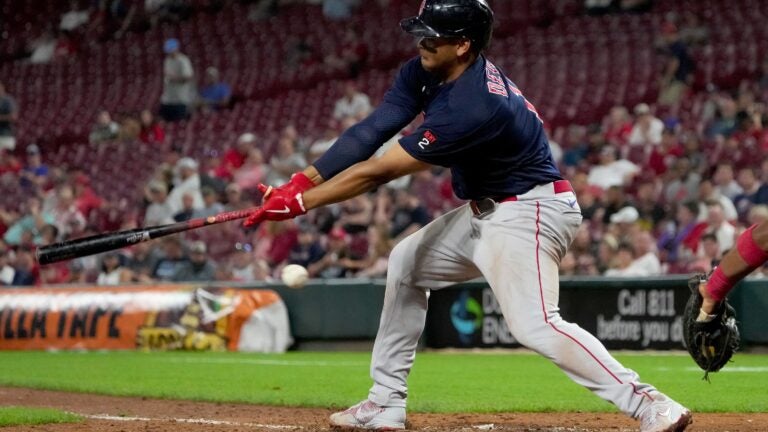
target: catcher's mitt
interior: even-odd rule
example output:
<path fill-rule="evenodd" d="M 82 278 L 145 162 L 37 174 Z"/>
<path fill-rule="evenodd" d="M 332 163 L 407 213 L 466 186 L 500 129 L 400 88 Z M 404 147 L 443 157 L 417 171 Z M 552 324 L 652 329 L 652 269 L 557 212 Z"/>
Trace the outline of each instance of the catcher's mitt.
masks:
<path fill-rule="evenodd" d="M 684 339 L 688 352 L 694 360 L 705 372 L 704 379 L 708 379 L 708 373 L 719 371 L 731 358 L 734 352 L 738 349 L 740 342 L 740 336 L 735 317 L 735 311 L 726 300 L 722 301 L 714 312 L 715 318 L 707 322 L 696 322 L 703 300 L 699 290 L 699 285 L 707 280 L 706 276 L 702 274 L 695 276 L 688 281 L 691 294 L 684 312 Z"/>

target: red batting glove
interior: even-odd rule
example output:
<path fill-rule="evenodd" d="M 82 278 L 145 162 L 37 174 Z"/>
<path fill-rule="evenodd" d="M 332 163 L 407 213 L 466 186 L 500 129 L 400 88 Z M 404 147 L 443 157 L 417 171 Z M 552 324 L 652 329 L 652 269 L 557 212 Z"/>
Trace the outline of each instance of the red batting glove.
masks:
<path fill-rule="evenodd" d="M 302 193 L 297 193 L 293 195 L 287 195 L 285 192 L 278 189 L 273 189 L 269 197 L 258 210 L 255 211 L 244 221 L 243 226 L 247 228 L 256 225 L 265 220 L 280 221 L 294 218 L 307 212 L 304 207 Z"/>
<path fill-rule="evenodd" d="M 302 193 L 314 187 L 315 185 L 303 172 L 299 172 L 292 175 L 289 182 L 281 186 L 277 187 L 268 186 L 260 183 L 257 187 L 262 194 L 265 201 L 273 192 L 280 191 L 285 193 L 290 196 L 293 196 L 297 193 Z"/>

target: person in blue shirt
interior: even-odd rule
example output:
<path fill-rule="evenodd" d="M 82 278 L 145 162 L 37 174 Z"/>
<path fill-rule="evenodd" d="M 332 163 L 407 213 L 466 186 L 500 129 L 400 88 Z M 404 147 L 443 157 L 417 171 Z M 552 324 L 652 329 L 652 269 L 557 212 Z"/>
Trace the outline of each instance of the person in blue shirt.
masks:
<path fill-rule="evenodd" d="M 294 174 L 290 182 L 277 188 L 262 186 L 265 197 L 262 206 L 251 214 L 244 224 L 251 227 L 265 220 L 283 220 L 303 215 L 309 210 L 359 195 L 402 176 L 438 166 L 450 168 L 454 193 L 469 202 L 441 216 L 396 244 L 389 257 L 384 304 L 370 368 L 374 383 L 365 400 L 330 417 L 330 423 L 337 427 L 388 430 L 405 428 L 408 377 L 426 318 L 429 291 L 483 276 L 493 290 L 510 331 L 518 342 L 550 359 L 573 380 L 640 421 L 641 432 L 683 431 L 692 420 L 691 412 L 646 383 L 612 357 L 598 339 L 576 325 L 564 321 L 558 312 L 559 286 L 558 267 L 583 219 L 571 184 L 561 176 L 553 160 L 542 120 L 534 107 L 511 80 L 482 53 L 492 37 L 493 13 L 485 0 L 423 0 L 418 16 L 401 21 L 401 28 L 418 38 L 418 56 L 405 63 L 379 106 L 367 118 L 345 131 L 328 151 L 303 172 Z M 424 123 L 379 157 L 371 158 L 377 148 L 423 112 Z"/>
<path fill-rule="evenodd" d="M 203 110 L 209 110 L 213 111 L 228 107 L 230 103 L 232 90 L 229 84 L 221 80 L 219 71 L 214 67 L 208 67 L 206 70 L 204 86 L 199 90 L 199 101 Z"/>

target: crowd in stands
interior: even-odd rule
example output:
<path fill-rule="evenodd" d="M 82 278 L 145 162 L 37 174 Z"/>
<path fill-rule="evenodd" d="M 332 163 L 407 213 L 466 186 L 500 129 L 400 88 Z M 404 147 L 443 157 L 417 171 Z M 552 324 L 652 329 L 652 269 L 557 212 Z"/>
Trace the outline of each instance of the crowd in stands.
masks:
<path fill-rule="evenodd" d="M 322 155 L 342 131 L 367 115 L 372 108 L 371 100 L 352 78 L 339 85 L 337 103 L 328 116 L 328 129 L 319 137 L 303 136 L 300 125 L 284 124 L 275 150 L 267 156 L 256 134 L 244 129 L 234 142 L 226 142 L 197 159 L 184 154 L 163 131 L 165 123 L 229 108 L 232 92 L 214 67 L 207 68 L 199 89 L 194 84 L 190 59 L 183 55 L 178 39 L 165 40 L 165 54 L 163 99 L 135 116 L 98 111 L 88 139 L 91 143 L 136 140 L 153 148 L 156 167 L 150 178 L 132 179 L 115 172 L 116 181 L 144 183 L 143 197 L 134 201 L 108 201 L 93 190 L 90 179 L 80 168 L 49 166 L 43 151 L 33 143 L 14 152 L 13 125 L 18 115 L 13 98 L 0 83 L 0 186 L 24 189 L 26 198 L 17 209 L 0 209 L 0 285 L 33 285 L 90 282 L 104 285 L 137 282 L 269 281 L 276 278 L 284 264 L 295 263 L 307 267 L 312 278 L 384 277 L 388 254 L 395 244 L 439 215 L 462 204 L 452 192 L 450 170 L 438 167 L 400 179 L 360 197 L 313 211 L 297 220 L 278 223 L 266 222 L 250 231 L 233 222 L 195 230 L 109 253 L 41 267 L 34 260 L 35 247 L 107 231 L 183 221 L 256 206 L 261 198 L 257 184 L 279 185 Z M 571 249 L 561 262 L 562 275 L 637 277 L 710 271 L 745 228 L 768 218 L 768 109 L 768 57 L 760 72 L 731 89 L 695 85 L 692 76 L 695 66 L 686 47 L 707 41 L 707 29 L 692 17 L 666 22 L 660 30 L 659 99 L 630 106 L 617 105 L 606 112 L 602 122 L 586 125 L 570 125 L 551 135 L 553 156 L 576 192 L 584 220 Z M 165 1 L 145 2 L 157 15 L 135 10 L 135 2 L 101 1 L 100 34 L 115 38 L 139 25 L 155 26 L 166 20 L 184 20 L 184 2 Z M 93 26 L 93 14 L 79 13 L 79 2 L 72 2 L 72 10 L 60 18 L 62 32 Z M 250 19 L 261 19 L 279 13 L 280 1 L 253 1 Z M 352 11 L 356 1 L 324 2 L 323 11 L 341 20 Z M 353 56 L 340 67 L 360 68 L 359 56 Z M 394 145 L 400 134 L 383 146 Z M 768 268 L 756 273 L 768 277 Z"/>

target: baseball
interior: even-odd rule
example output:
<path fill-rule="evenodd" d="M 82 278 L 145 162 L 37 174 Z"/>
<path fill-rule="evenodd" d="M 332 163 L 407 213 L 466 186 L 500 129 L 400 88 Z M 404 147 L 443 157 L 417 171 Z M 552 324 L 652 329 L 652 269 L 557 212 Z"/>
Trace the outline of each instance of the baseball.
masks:
<path fill-rule="evenodd" d="M 307 281 L 309 277 L 308 272 L 306 268 L 300 265 L 296 264 L 289 264 L 282 269 L 281 276 L 282 281 L 290 288 L 301 288 Z"/>

